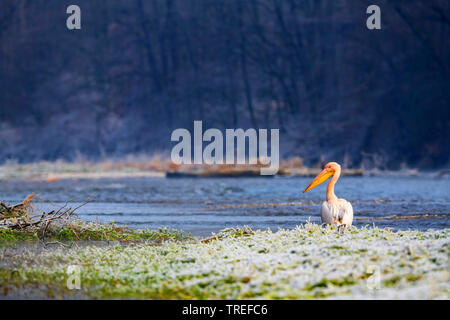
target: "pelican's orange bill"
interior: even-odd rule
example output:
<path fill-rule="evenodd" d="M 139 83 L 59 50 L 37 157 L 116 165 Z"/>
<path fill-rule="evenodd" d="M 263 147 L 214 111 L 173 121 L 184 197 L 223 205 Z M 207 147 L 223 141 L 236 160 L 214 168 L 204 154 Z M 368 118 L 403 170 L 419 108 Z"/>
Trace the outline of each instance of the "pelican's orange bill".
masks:
<path fill-rule="evenodd" d="M 310 190 L 319 185 L 325 181 L 333 175 L 333 171 L 328 169 L 325 169 L 321 171 L 314 179 L 306 188 L 303 192 L 304 193 Z"/>

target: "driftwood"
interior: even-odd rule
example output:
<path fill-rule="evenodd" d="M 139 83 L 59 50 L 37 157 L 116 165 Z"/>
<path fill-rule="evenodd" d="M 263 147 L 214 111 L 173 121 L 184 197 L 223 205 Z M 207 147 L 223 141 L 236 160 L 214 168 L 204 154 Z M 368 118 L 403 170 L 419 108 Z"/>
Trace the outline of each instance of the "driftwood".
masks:
<path fill-rule="evenodd" d="M 67 201 L 63 206 L 56 210 L 39 214 L 33 209 L 33 201 L 38 197 L 34 194 L 30 194 L 23 202 L 15 205 L 8 205 L 0 201 L 0 227 L 7 228 L 19 231 L 38 231 L 44 235 L 51 223 L 57 220 L 69 219 L 77 209 L 85 205 L 88 201 L 75 208 L 67 207 L 68 203 Z"/>

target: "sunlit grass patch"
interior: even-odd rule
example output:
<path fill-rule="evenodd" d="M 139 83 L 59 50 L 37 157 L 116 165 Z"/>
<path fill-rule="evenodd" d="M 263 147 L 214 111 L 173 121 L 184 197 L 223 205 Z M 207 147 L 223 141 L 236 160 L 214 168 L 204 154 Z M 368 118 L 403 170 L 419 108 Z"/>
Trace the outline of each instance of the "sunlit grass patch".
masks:
<path fill-rule="evenodd" d="M 153 231 L 148 229 L 136 230 L 123 226 L 119 226 L 112 222 L 105 224 L 89 222 L 73 218 L 73 214 L 78 208 L 72 209 L 66 205 L 48 212 L 40 212 L 32 205 L 37 196 L 31 193 L 23 202 L 13 205 L 9 205 L 0 201 L 0 246 L 7 245 L 11 243 L 22 241 L 34 242 L 45 241 L 109 241 L 113 240 L 126 241 L 148 241 L 159 242 L 169 240 L 186 240 L 190 238 L 181 231 L 165 228 L 161 228 Z"/>
<path fill-rule="evenodd" d="M 157 230 L 150 230 L 146 229 L 136 230 L 122 226 L 118 226 L 113 223 L 105 224 L 89 223 L 82 221 L 75 220 L 65 225 L 50 229 L 43 235 L 40 230 L 14 230 L 7 228 L 0 229 L 0 246 L 7 246 L 10 244 L 18 242 L 57 241 L 121 241 L 126 242 L 147 241 L 160 242 L 168 240 L 185 240 L 193 238 L 181 231 L 167 228 L 161 228 Z"/>

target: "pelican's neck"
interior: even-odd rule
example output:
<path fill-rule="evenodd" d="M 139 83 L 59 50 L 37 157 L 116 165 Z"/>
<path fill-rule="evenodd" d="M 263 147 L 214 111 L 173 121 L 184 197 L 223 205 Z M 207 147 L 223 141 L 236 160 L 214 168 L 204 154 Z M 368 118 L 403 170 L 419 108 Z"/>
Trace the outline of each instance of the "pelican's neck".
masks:
<path fill-rule="evenodd" d="M 332 200 L 336 200 L 338 199 L 334 192 L 334 187 L 336 183 L 340 176 L 341 171 L 340 168 L 338 168 L 333 175 L 333 176 L 328 185 L 327 190 L 327 201 Z"/>

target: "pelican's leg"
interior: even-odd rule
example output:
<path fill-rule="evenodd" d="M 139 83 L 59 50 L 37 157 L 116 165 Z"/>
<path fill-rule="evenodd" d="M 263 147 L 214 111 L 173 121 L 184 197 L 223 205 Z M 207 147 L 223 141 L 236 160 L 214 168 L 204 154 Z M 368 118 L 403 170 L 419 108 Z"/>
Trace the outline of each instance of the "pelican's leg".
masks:
<path fill-rule="evenodd" d="M 337 226 L 337 229 L 340 233 L 341 229 L 341 228 L 345 231 L 347 227 L 347 225 L 345 224 L 341 224 Z"/>

